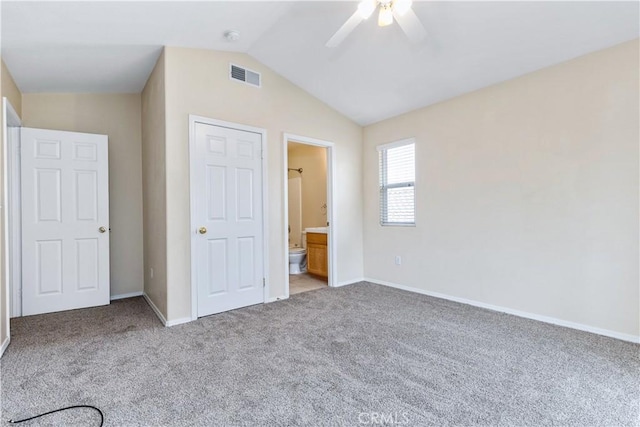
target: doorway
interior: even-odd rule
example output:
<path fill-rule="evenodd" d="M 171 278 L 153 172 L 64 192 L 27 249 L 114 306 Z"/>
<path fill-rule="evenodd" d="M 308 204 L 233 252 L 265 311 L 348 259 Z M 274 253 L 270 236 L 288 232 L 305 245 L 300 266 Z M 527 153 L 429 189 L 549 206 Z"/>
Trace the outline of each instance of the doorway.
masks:
<path fill-rule="evenodd" d="M 285 289 L 286 297 L 295 294 L 335 285 L 336 257 L 335 219 L 333 209 L 334 157 L 334 146 L 331 142 L 285 133 L 283 141 L 284 165 L 285 165 L 283 189 L 284 193 L 285 233 Z"/>
<path fill-rule="evenodd" d="M 6 272 L 11 291 L 11 317 L 23 316 L 98 306 L 109 304 L 110 295 L 108 155 L 108 136 L 102 135 L 12 126 L 7 129 L 7 160 L 5 193 L 11 209 L 6 211 L 5 223 L 7 231 Z"/>

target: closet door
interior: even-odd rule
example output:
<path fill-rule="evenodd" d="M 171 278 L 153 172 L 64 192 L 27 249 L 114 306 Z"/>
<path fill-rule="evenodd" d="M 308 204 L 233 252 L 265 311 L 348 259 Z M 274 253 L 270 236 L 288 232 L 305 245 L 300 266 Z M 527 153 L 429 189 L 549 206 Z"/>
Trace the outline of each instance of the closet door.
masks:
<path fill-rule="evenodd" d="M 192 177 L 191 190 L 194 202 L 192 234 L 195 251 L 195 278 L 197 285 L 197 316 L 204 316 L 264 302 L 263 231 L 262 170 L 262 135 L 258 133 L 201 123 L 196 123 L 194 152 L 191 158 Z"/>

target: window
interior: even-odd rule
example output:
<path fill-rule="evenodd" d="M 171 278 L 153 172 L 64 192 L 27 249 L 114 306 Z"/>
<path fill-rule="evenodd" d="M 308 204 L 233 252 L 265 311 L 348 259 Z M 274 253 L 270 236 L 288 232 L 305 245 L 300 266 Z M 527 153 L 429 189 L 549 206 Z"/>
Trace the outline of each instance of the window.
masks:
<path fill-rule="evenodd" d="M 408 139 L 378 146 L 380 173 L 380 225 L 415 225 L 415 139 Z"/>

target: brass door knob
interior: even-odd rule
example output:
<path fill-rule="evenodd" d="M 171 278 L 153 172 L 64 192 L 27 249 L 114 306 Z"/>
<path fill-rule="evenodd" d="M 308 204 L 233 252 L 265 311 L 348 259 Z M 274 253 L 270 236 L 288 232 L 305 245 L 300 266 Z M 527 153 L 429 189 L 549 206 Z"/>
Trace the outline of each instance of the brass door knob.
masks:
<path fill-rule="evenodd" d="M 98 229 L 100 233 L 105 233 L 107 230 L 104 226 L 100 226 L 102 227 L 98 227 L 100 228 Z"/>
<path fill-rule="evenodd" d="M 198 231 L 201 234 L 206 234 L 207 232 L 207 231 L 206 227 L 200 227 Z"/>

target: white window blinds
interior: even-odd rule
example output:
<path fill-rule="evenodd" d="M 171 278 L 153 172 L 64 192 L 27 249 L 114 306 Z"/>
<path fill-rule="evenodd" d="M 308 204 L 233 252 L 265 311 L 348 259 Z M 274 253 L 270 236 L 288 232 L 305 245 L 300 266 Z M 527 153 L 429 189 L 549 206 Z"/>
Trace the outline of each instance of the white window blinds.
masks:
<path fill-rule="evenodd" d="M 409 139 L 379 146 L 380 186 L 380 225 L 415 225 L 415 139 Z"/>

